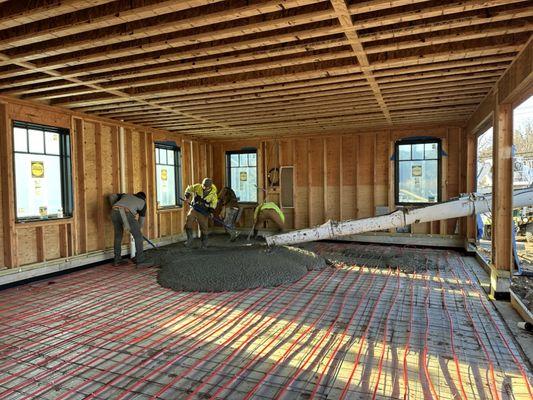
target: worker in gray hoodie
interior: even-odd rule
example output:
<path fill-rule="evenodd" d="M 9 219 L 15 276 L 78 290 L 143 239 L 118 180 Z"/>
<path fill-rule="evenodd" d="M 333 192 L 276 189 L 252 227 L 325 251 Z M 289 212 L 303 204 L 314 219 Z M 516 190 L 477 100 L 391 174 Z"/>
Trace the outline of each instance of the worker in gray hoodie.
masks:
<path fill-rule="evenodd" d="M 127 262 L 121 258 L 121 251 L 122 239 L 124 230 L 128 231 L 133 235 L 135 244 L 136 260 L 137 266 L 150 266 L 145 261 L 143 251 L 143 241 L 142 228 L 145 220 L 146 212 L 146 195 L 143 191 L 135 194 L 113 194 L 109 195 L 109 200 L 112 206 L 111 218 L 114 226 L 114 261 L 113 265 L 117 265 Z M 138 221 L 136 217 L 138 214 Z"/>

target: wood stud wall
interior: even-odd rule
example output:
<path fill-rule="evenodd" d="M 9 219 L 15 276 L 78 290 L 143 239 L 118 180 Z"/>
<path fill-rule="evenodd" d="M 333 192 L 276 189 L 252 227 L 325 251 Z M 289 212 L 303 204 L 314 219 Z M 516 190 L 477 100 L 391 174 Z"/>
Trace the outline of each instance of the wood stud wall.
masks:
<path fill-rule="evenodd" d="M 410 136 L 431 136 L 441 138 L 446 156 L 442 158 L 442 186 L 443 200 L 458 196 L 463 185 L 461 175 L 462 148 L 460 144 L 463 136 L 463 130 L 459 127 L 447 128 L 422 128 L 387 130 L 346 135 L 312 136 L 303 138 L 250 140 L 245 142 L 221 141 L 212 142 L 215 164 L 215 168 L 209 172 L 218 188 L 226 184 L 226 173 L 224 161 L 226 151 L 239 150 L 243 147 L 254 147 L 258 149 L 259 166 L 258 173 L 261 188 L 261 181 L 266 183 L 266 174 L 271 167 L 294 166 L 294 208 L 284 209 L 287 219 L 286 223 L 288 228 L 303 228 L 320 224 L 330 219 L 336 220 L 360 218 L 374 216 L 377 207 L 387 207 L 391 210 L 395 209 L 394 200 L 394 163 L 391 159 L 395 141 Z M 448 235 L 456 234 L 457 220 L 437 221 L 431 224 L 419 224 L 412 227 L 414 233 L 426 233 Z M 279 188 L 267 188 L 267 200 L 279 203 Z M 242 226 L 252 226 L 251 205 L 242 222 Z M 259 191 L 259 199 L 263 198 Z"/>
<path fill-rule="evenodd" d="M 109 217 L 110 209 L 107 199 L 108 194 L 121 191 L 120 182 L 119 138 L 120 126 L 113 121 L 100 119 L 81 114 L 70 114 L 63 110 L 3 98 L 0 103 L 0 145 L 1 157 L 0 194 L 2 201 L 0 244 L 0 267 L 15 267 L 109 249 L 113 247 L 113 228 Z M 57 220 L 15 223 L 14 189 L 12 145 L 12 122 L 15 120 L 66 128 L 71 132 L 74 209 L 74 218 Z M 182 232 L 184 209 L 156 211 L 154 141 L 173 140 L 181 147 L 184 167 L 182 175 L 183 186 L 192 183 L 192 169 L 206 172 L 207 166 L 197 164 L 208 155 L 206 143 L 199 143 L 195 140 L 184 140 L 181 135 L 124 125 L 126 155 L 125 172 L 126 181 L 125 192 L 145 191 L 149 198 L 148 212 L 145 232 L 149 238 L 174 237 Z M 196 149 L 195 165 L 188 163 L 191 149 Z"/>

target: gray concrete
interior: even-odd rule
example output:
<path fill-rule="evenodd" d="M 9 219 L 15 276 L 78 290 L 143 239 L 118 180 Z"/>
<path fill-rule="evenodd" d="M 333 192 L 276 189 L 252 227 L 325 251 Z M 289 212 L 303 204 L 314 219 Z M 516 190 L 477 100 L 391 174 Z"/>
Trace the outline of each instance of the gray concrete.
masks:
<path fill-rule="evenodd" d="M 199 243 L 195 243 L 191 248 L 178 244 L 147 252 L 148 259 L 161 267 L 158 276 L 158 281 L 161 286 L 180 291 L 196 291 L 205 292 L 238 291 L 260 287 L 273 287 L 294 282 L 304 276 L 309 270 L 320 269 L 326 267 L 326 261 L 312 252 L 293 247 L 282 246 L 269 249 L 260 241 L 247 242 L 246 238 L 241 238 L 234 242 L 228 242 L 228 235 L 211 235 L 209 249 L 202 249 L 198 248 Z"/>

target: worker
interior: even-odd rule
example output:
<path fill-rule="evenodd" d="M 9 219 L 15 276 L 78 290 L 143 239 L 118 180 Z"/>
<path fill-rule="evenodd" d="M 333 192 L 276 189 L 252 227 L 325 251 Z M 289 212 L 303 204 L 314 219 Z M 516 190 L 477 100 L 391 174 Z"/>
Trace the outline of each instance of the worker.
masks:
<path fill-rule="evenodd" d="M 224 219 L 223 221 L 225 226 L 224 227 L 226 231 L 230 236 L 231 242 L 235 241 L 238 236 L 237 232 L 235 230 L 235 225 L 239 215 L 239 209 L 238 200 L 236 195 L 234 191 L 229 187 L 224 187 L 218 195 L 219 200 L 219 204 L 222 208 L 221 215 Z"/>
<path fill-rule="evenodd" d="M 285 217 L 283 213 L 279 207 L 275 203 L 271 202 L 265 202 L 256 207 L 254 214 L 253 236 L 256 237 L 257 235 L 257 227 L 261 225 L 264 221 L 270 221 L 274 223 L 281 232 L 284 230 Z"/>
<path fill-rule="evenodd" d="M 112 206 L 111 218 L 114 226 L 114 260 L 113 265 L 117 265 L 127 262 L 121 258 L 121 249 L 123 234 L 124 230 L 128 231 L 134 236 L 136 258 L 135 259 L 136 266 L 148 266 L 144 259 L 143 248 L 143 240 L 142 229 L 145 220 L 147 204 L 146 201 L 146 194 L 142 191 L 135 194 L 113 194 L 109 195 L 109 200 Z M 138 220 L 135 218 L 138 214 Z"/>
<path fill-rule="evenodd" d="M 210 178 L 205 178 L 201 184 L 194 184 L 187 187 L 185 193 L 185 198 L 191 206 L 187 215 L 185 229 L 187 237 L 185 244 L 187 246 L 191 246 L 193 239 L 193 227 L 194 221 L 197 221 L 201 232 L 201 236 L 202 248 L 207 248 L 208 238 L 208 222 L 210 217 L 212 217 L 218 202 L 217 189 Z"/>

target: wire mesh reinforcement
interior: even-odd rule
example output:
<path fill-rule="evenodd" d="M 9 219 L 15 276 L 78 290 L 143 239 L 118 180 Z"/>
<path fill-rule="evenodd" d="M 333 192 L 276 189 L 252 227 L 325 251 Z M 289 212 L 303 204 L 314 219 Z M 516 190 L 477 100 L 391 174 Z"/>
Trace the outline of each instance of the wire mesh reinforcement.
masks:
<path fill-rule="evenodd" d="M 238 399 L 312 398 L 316 399 L 363 398 L 460 398 L 531 399 L 530 374 L 506 329 L 459 254 L 445 250 L 414 249 L 347 244 L 315 243 L 307 247 L 334 262 L 332 267 L 309 272 L 296 282 L 276 287 L 217 293 L 176 292 L 157 285 L 155 269 L 102 266 L 0 292 L 0 399 L 128 398 L 197 399 L 203 398 Z"/>

